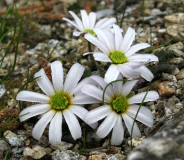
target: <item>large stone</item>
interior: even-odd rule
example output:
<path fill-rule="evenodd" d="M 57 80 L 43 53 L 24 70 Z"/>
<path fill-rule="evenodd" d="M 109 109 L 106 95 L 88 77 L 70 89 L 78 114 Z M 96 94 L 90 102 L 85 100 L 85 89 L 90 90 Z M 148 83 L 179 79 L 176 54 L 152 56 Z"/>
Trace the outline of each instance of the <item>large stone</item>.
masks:
<path fill-rule="evenodd" d="M 180 41 L 184 41 L 184 37 L 182 36 L 181 35 L 181 30 L 183 30 L 184 26 L 183 24 L 174 24 L 172 25 L 167 27 L 166 33 L 171 36 L 171 37 Z"/>
<path fill-rule="evenodd" d="M 34 159 L 39 159 L 46 155 L 45 149 L 43 147 L 39 146 L 36 146 L 31 149 L 32 148 L 26 148 L 23 153 L 24 156 L 26 157 L 30 157 Z"/>
<path fill-rule="evenodd" d="M 4 152 L 5 151 L 6 151 L 11 148 L 9 144 L 5 141 L 4 140 L 0 140 L 0 150 Z"/>
<path fill-rule="evenodd" d="M 179 112 L 171 119 L 170 120 L 166 119 L 164 120 L 162 124 L 163 124 L 157 132 L 157 133 L 153 135 L 154 136 L 148 138 L 142 143 L 138 146 L 132 151 L 130 152 L 126 158 L 126 160 L 177 160 L 183 160 L 184 158 L 184 152 L 183 154 L 184 148 L 184 109 Z"/>

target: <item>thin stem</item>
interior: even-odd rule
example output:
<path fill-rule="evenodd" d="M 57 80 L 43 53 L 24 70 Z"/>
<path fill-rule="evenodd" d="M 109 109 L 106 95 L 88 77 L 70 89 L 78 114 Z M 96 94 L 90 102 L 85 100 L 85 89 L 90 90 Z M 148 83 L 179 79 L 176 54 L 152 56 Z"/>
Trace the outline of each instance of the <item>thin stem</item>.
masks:
<path fill-rule="evenodd" d="M 104 105 L 104 98 L 105 92 L 108 86 L 115 82 L 122 81 L 127 81 L 127 79 L 120 79 L 113 81 L 107 84 L 103 91 L 102 100 L 102 105 Z"/>
<path fill-rule="evenodd" d="M 0 83 L 5 79 L 14 71 L 16 63 L 18 51 L 18 46 L 20 39 L 21 32 L 22 30 L 22 26 L 24 17 L 24 15 L 21 19 L 20 27 L 18 36 L 17 43 L 15 51 L 14 63 L 12 68 L 10 72 L 0 80 Z"/>
<path fill-rule="evenodd" d="M 127 1 L 129 0 L 126 0 L 125 2 L 124 11 L 123 9 L 123 14 L 120 24 L 120 28 L 122 28 L 122 26 L 124 18 L 127 5 Z"/>
<path fill-rule="evenodd" d="M 145 0 L 143 0 L 142 6 L 142 10 L 143 22 L 143 28 L 144 26 L 144 16 L 145 4 Z"/>
<path fill-rule="evenodd" d="M 172 41 L 172 39 L 168 41 L 164 44 L 160 45 L 160 46 L 149 49 L 141 53 L 151 52 L 149 51 L 151 51 L 162 47 L 167 45 L 168 44 Z"/>
<path fill-rule="evenodd" d="M 111 145 L 110 134 L 108 135 L 109 143 L 110 153 L 111 155 Z"/>
<path fill-rule="evenodd" d="M 135 117 L 134 120 L 131 130 L 130 141 L 131 139 L 131 151 L 133 149 L 132 142 L 132 137 L 134 125 L 139 112 L 141 108 L 148 93 L 148 89 L 139 107 Z"/>
<path fill-rule="evenodd" d="M 92 52 L 91 45 L 91 44 L 88 40 L 88 48 L 89 52 Z"/>

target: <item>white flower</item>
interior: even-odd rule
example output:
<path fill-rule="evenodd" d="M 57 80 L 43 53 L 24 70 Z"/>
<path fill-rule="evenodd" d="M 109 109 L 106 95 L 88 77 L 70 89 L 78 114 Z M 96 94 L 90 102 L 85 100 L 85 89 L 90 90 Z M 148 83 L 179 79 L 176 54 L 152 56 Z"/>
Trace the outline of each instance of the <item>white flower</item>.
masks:
<path fill-rule="evenodd" d="M 81 10 L 81 12 L 82 22 L 74 12 L 70 11 L 69 12 L 73 17 L 75 21 L 75 23 L 70 20 L 66 18 L 64 18 L 62 19 L 68 22 L 80 31 L 81 32 L 75 31 L 73 33 L 74 36 L 78 36 L 83 33 L 90 33 L 94 35 L 96 35 L 93 30 L 94 26 L 96 28 L 103 28 L 110 29 L 112 26 L 116 21 L 116 19 L 114 18 L 104 18 L 100 20 L 96 23 L 96 13 L 92 12 L 88 15 L 86 11 L 85 10 Z"/>
<path fill-rule="evenodd" d="M 36 77 L 42 76 L 36 80 L 41 90 L 46 94 L 42 94 L 29 91 L 23 91 L 19 92 L 16 98 L 18 100 L 24 101 L 35 102 L 40 103 L 31 106 L 21 111 L 20 115 L 28 113 L 27 115 L 20 117 L 20 121 L 23 121 L 37 115 L 42 115 L 41 119 L 37 122 L 33 129 L 32 134 L 35 139 L 39 140 L 43 134 L 44 130 L 50 121 L 49 132 L 49 140 L 51 144 L 55 145 L 61 142 L 62 132 L 62 121 L 63 116 L 67 124 L 71 134 L 74 139 L 77 139 L 81 137 L 81 128 L 79 123 L 75 115 L 76 115 L 83 120 L 85 115 L 88 111 L 84 108 L 79 105 L 94 103 L 94 102 L 98 103 L 99 101 L 82 93 L 80 90 L 83 85 L 87 83 L 94 83 L 90 78 L 87 78 L 78 83 L 84 71 L 84 67 L 77 63 L 72 66 L 66 77 L 64 85 L 63 82 L 63 71 L 62 62 L 56 61 L 51 64 L 52 84 L 46 75 L 44 69 L 41 70 L 35 74 L 35 78 Z M 92 127 L 94 127 L 98 124 L 92 124 Z"/>
<path fill-rule="evenodd" d="M 147 92 L 143 92 L 138 94 L 131 97 L 129 94 L 134 86 L 137 82 L 137 79 L 132 81 L 128 81 L 123 85 L 123 81 L 116 82 L 109 86 L 108 87 L 105 93 L 104 100 L 104 105 L 94 109 L 88 112 L 84 118 L 85 121 L 89 124 L 94 123 L 104 118 L 106 118 L 97 129 L 97 134 L 101 139 L 107 136 L 112 129 L 111 144 L 118 145 L 122 143 L 124 136 L 124 132 L 122 120 L 123 119 L 126 126 L 130 134 L 134 119 L 139 107 L 138 103 L 141 103 L 146 93 Z M 86 94 L 99 100 L 103 100 L 102 99 L 103 90 L 107 84 L 101 77 L 97 76 L 91 76 L 92 79 L 99 83 L 102 89 L 99 88 L 94 85 L 90 84 L 85 84 L 81 91 Z M 154 126 L 153 125 L 153 116 L 150 110 L 146 107 L 142 106 L 139 112 L 136 120 L 137 120 L 150 127 Z M 160 97 L 156 91 L 149 91 L 146 97 L 144 102 L 150 101 L 154 101 Z M 140 131 L 136 123 L 135 123 L 132 137 L 140 137 L 141 135 Z M 117 77 L 121 78 L 120 75 Z"/>
<path fill-rule="evenodd" d="M 134 78 L 140 75 L 147 80 L 150 81 L 153 79 L 153 75 L 150 70 L 146 67 L 145 67 L 143 62 L 152 61 L 158 61 L 158 57 L 154 55 L 148 54 L 134 54 L 138 51 L 145 48 L 149 47 L 150 45 L 146 43 L 142 43 L 131 46 L 134 40 L 135 36 L 135 30 L 129 27 L 124 37 L 123 37 L 121 33 L 121 29 L 116 25 L 114 23 L 113 28 L 114 32 L 108 31 L 110 30 L 104 29 L 95 28 L 92 30 L 96 33 L 97 37 L 94 36 L 90 34 L 85 34 L 85 38 L 99 48 L 102 52 L 93 52 L 94 59 L 98 61 L 106 62 L 110 62 L 111 64 L 105 75 L 105 80 L 106 82 L 110 82 L 116 80 L 121 71 L 122 75 L 127 77 Z M 91 54 L 90 52 L 84 54 L 84 55 Z"/>

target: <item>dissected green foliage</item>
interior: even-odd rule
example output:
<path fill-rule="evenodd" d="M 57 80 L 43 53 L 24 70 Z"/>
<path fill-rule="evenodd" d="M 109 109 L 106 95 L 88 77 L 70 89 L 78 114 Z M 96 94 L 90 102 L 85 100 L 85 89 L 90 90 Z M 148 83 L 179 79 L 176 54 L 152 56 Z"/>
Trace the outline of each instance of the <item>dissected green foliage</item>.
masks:
<path fill-rule="evenodd" d="M 169 64 L 169 59 L 173 57 L 174 57 L 174 53 L 175 52 L 171 51 L 159 50 L 161 51 L 156 51 L 155 54 L 159 59 L 159 60 L 158 64 L 157 64 L 153 66 L 149 65 L 151 66 L 148 66 L 148 67 L 154 75 L 155 77 L 160 76 L 158 75 L 164 72 L 165 73 L 169 73 L 169 74 L 173 72 L 175 70 L 176 66 L 174 65 Z"/>

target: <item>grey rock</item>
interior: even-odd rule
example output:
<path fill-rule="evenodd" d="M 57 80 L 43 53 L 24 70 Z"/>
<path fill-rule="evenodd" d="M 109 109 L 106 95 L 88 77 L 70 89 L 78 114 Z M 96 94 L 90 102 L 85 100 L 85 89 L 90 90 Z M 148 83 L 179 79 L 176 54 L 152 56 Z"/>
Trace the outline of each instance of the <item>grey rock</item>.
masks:
<path fill-rule="evenodd" d="M 17 147 L 22 146 L 22 142 L 21 139 L 20 139 L 17 137 L 10 137 L 6 138 L 11 146 L 13 147 Z"/>
<path fill-rule="evenodd" d="M 52 149 L 48 147 L 46 148 L 45 149 L 46 155 L 49 155 L 52 151 Z"/>
<path fill-rule="evenodd" d="M 162 73 L 162 80 L 165 81 L 171 81 L 169 82 L 177 81 L 176 77 L 173 75 L 171 75 L 166 73 Z"/>
<path fill-rule="evenodd" d="M 72 146 L 73 148 L 73 144 L 61 141 L 62 142 L 54 146 L 52 144 L 51 147 L 52 149 L 57 150 L 57 149 L 60 150 L 66 150 L 71 148 Z"/>
<path fill-rule="evenodd" d="M 183 28 L 179 30 L 179 34 L 183 37 L 184 37 L 184 28 Z"/>
<path fill-rule="evenodd" d="M 104 159 L 106 160 L 119 160 L 113 155 L 111 154 L 107 156 L 108 157 Z"/>
<path fill-rule="evenodd" d="M 180 50 L 176 49 L 173 50 L 176 56 L 180 57 L 184 56 L 184 52 Z"/>
<path fill-rule="evenodd" d="M 2 98 L 6 91 L 6 89 L 4 85 L 5 84 L 0 84 L 0 100 Z"/>
<path fill-rule="evenodd" d="M 86 158 L 84 156 L 80 155 L 77 153 L 73 152 L 70 150 L 68 150 L 65 152 L 61 150 L 62 151 L 57 150 L 56 151 L 52 153 L 52 160 L 77 160 L 75 159 L 81 160 L 85 160 Z"/>
<path fill-rule="evenodd" d="M 142 143 L 129 153 L 125 160 L 180 160 L 184 159 L 184 153 L 183 155 L 184 145 L 184 132 L 183 128 L 184 124 L 184 112 L 182 111 L 178 113 L 171 119 L 170 120 L 166 119 L 163 122 L 163 124 L 157 132 L 156 134 L 151 137 L 148 138 Z"/>
<path fill-rule="evenodd" d="M 6 139 L 12 147 L 18 147 L 22 145 L 23 143 L 21 139 L 17 137 L 18 136 L 14 133 L 8 130 L 4 132 L 4 136 L 7 136 L 5 137 Z"/>
<path fill-rule="evenodd" d="M 6 151 L 11 148 L 7 142 L 3 140 L 0 140 L 0 150 L 4 152 L 5 151 Z"/>
<path fill-rule="evenodd" d="M 181 108 L 176 107 L 176 104 L 180 103 L 180 101 L 175 95 L 170 98 L 169 99 L 166 105 L 169 109 L 170 107 L 170 110 L 174 113 L 180 112 L 179 111 Z"/>
<path fill-rule="evenodd" d="M 22 153 L 25 149 L 26 148 L 21 148 L 15 147 L 17 148 L 13 148 L 11 151 L 11 152 L 13 155 L 12 156 L 16 158 L 21 158 L 23 156 Z"/>
<path fill-rule="evenodd" d="M 43 147 L 39 146 L 36 146 L 32 148 L 32 149 L 27 147 L 24 151 L 23 154 L 25 157 L 30 157 L 34 159 L 39 159 L 43 157 L 45 155 L 46 155 L 45 149 Z"/>

